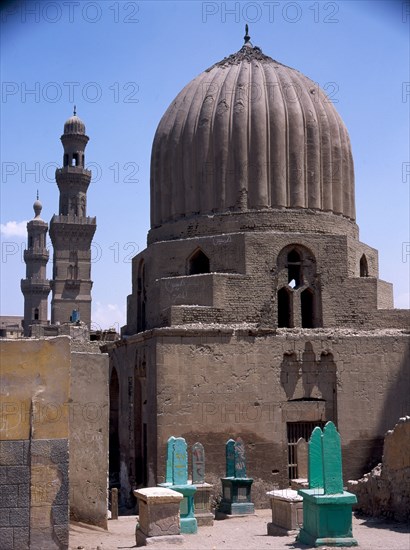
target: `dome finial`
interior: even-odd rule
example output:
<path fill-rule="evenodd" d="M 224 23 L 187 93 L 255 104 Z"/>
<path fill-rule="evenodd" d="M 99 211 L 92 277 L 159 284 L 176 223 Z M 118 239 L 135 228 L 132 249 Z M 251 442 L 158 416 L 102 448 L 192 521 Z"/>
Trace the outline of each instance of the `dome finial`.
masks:
<path fill-rule="evenodd" d="M 39 200 L 39 193 L 37 189 L 37 191 L 36 200 L 33 205 L 34 212 L 35 214 L 35 218 L 39 218 L 41 213 L 42 207 L 42 205 L 40 201 Z"/>
<path fill-rule="evenodd" d="M 251 41 L 250 40 L 248 24 L 245 25 L 245 30 L 244 43 L 246 44 Z"/>
<path fill-rule="evenodd" d="M 74 105 L 73 114 L 73 116 L 76 116 L 76 105 Z"/>

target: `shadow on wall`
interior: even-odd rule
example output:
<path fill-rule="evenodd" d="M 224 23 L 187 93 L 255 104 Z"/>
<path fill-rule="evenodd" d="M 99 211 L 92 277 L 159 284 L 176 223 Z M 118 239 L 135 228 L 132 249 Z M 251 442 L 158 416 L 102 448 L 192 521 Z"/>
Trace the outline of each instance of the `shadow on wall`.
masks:
<path fill-rule="evenodd" d="M 384 397 L 383 404 L 376 431 L 377 436 L 372 439 L 360 439 L 352 441 L 348 446 L 344 448 L 344 463 L 348 463 L 354 464 L 353 468 L 349 469 L 346 473 L 345 479 L 358 479 L 370 471 L 378 464 L 382 461 L 384 438 L 387 431 L 393 429 L 400 418 L 410 414 L 410 371 L 408 367 L 410 360 L 410 343 L 409 343 L 400 366 L 396 375 Z"/>
<path fill-rule="evenodd" d="M 336 381 L 336 365 L 334 361 L 333 354 L 329 352 L 322 352 L 319 361 L 317 361 L 311 342 L 306 342 L 304 351 L 301 360 L 298 359 L 296 353 L 284 354 L 283 360 L 281 364 L 281 370 L 280 381 L 288 400 L 324 400 L 326 403 L 326 420 L 331 420 L 337 424 Z"/>

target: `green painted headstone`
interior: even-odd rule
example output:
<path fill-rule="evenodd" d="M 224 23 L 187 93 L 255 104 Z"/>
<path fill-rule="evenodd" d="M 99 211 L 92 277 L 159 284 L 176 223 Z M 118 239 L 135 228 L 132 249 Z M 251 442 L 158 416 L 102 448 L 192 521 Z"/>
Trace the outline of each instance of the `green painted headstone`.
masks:
<path fill-rule="evenodd" d="M 342 465 L 341 452 L 341 441 L 340 436 L 333 422 L 330 421 L 326 423 L 323 432 L 322 442 L 323 462 L 323 485 L 325 494 L 333 495 L 343 493 Z"/>
<path fill-rule="evenodd" d="M 322 431 L 320 427 L 315 427 L 309 440 L 308 463 L 308 474 L 309 488 L 312 489 L 323 488 L 323 463 L 322 440 Z"/>
<path fill-rule="evenodd" d="M 235 472 L 234 477 L 239 478 L 246 478 L 246 468 L 245 447 L 244 443 L 241 438 L 237 438 L 237 439 L 234 445 Z"/>
<path fill-rule="evenodd" d="M 298 535 L 298 541 L 309 546 L 352 547 L 358 544 L 352 533 L 352 506 L 358 502 L 355 495 L 343 490 L 342 473 L 341 444 L 340 436 L 332 422 L 327 422 L 323 432 L 317 426 L 312 433 L 309 443 L 308 470 L 309 476 L 309 489 L 302 489 L 297 492 L 303 497 L 303 526 Z"/>
<path fill-rule="evenodd" d="M 235 477 L 235 442 L 233 439 L 229 439 L 226 443 L 226 477 Z"/>
<path fill-rule="evenodd" d="M 174 442 L 173 467 L 173 485 L 186 485 L 188 480 L 187 455 L 187 447 L 185 439 L 181 438 L 176 438 Z"/>
<path fill-rule="evenodd" d="M 166 483 L 173 483 L 173 460 L 174 446 L 175 438 L 176 437 L 172 436 L 168 439 L 167 443 L 167 447 L 166 468 L 166 480 L 165 478 Z"/>

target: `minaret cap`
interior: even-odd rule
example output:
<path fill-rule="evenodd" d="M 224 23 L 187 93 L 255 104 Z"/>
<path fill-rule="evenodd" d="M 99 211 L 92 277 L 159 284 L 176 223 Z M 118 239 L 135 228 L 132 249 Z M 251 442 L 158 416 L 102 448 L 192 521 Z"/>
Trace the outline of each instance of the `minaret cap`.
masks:
<path fill-rule="evenodd" d="M 64 135 L 71 134 L 80 134 L 84 135 L 86 130 L 84 122 L 77 116 L 76 112 L 76 106 L 74 106 L 73 115 L 65 122 L 64 127 Z"/>
<path fill-rule="evenodd" d="M 42 210 L 42 204 L 39 200 L 39 194 L 37 190 L 37 196 L 36 200 L 33 205 L 33 207 L 35 214 L 35 218 L 39 218 Z"/>

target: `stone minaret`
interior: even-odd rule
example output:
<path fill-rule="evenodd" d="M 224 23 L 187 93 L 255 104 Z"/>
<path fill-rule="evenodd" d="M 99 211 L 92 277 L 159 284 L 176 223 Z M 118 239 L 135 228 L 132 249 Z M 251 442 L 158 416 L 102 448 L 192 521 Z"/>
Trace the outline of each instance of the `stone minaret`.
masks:
<path fill-rule="evenodd" d="M 60 192 L 59 209 L 59 215 L 54 215 L 50 223 L 50 235 L 54 250 L 51 313 L 51 320 L 52 324 L 69 322 L 74 310 L 78 311 L 81 320 L 90 327 L 91 319 L 91 290 L 92 286 L 91 273 L 91 242 L 96 229 L 96 218 L 87 217 L 86 212 L 87 191 L 91 178 L 91 171 L 85 169 L 84 156 L 85 148 L 89 139 L 85 132 L 85 126 L 74 110 L 74 115 L 66 121 L 61 139 L 64 149 L 63 167 L 56 170 L 56 180 Z"/>
<path fill-rule="evenodd" d="M 33 205 L 35 215 L 34 219 L 27 223 L 28 242 L 27 248 L 24 252 L 24 260 L 26 264 L 26 278 L 21 280 L 21 289 L 24 296 L 24 336 L 30 336 L 30 326 L 34 324 L 47 324 L 47 303 L 50 290 L 50 282 L 46 277 L 46 268 L 49 257 L 49 253 L 46 247 L 46 236 L 48 229 L 48 224 L 39 217 L 43 206 L 37 198 Z"/>

